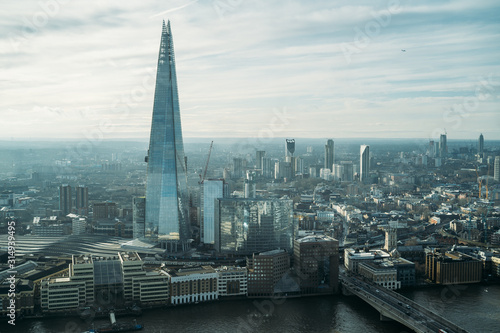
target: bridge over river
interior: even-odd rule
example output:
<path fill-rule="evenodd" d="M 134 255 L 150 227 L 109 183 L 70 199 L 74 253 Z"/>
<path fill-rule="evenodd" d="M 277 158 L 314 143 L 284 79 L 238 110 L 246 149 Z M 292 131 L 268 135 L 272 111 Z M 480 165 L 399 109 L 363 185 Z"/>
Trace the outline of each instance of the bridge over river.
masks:
<path fill-rule="evenodd" d="M 339 277 L 342 284 L 342 289 L 345 294 L 352 294 L 357 296 L 379 311 L 381 320 L 395 320 L 418 333 L 437 333 L 441 332 L 452 333 L 467 333 L 467 331 L 444 318 L 436 314 L 407 298 L 395 292 L 372 283 L 369 283 L 357 277 L 345 274 L 346 273 L 340 273 Z"/>

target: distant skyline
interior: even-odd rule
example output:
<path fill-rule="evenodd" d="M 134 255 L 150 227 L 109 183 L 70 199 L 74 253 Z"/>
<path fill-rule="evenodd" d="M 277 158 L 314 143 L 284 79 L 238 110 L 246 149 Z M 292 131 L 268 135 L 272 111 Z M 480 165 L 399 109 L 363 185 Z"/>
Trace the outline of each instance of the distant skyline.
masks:
<path fill-rule="evenodd" d="M 463 0 L 451 1 L 342 1 L 186 0 L 126 2 L 119 1 L 91 2 L 59 0 L 30 0 L 2 3 L 0 38 L 0 140 L 23 140 L 65 138 L 103 140 L 117 139 L 148 140 L 151 124 L 156 66 L 162 20 L 171 20 L 175 51 L 183 134 L 185 138 L 251 137 L 258 138 L 417 138 L 439 140 L 439 135 L 446 132 L 448 139 L 477 140 L 481 132 L 486 142 L 500 139 L 500 2 L 491 0 L 472 2 Z"/>

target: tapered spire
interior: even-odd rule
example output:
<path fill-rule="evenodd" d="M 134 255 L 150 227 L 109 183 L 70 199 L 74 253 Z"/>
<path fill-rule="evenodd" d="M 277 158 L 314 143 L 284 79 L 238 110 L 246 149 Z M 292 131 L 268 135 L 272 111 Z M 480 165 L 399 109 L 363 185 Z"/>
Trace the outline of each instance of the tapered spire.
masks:
<path fill-rule="evenodd" d="M 146 234 L 159 239 L 176 239 L 182 242 L 186 242 L 190 239 L 188 212 L 187 178 L 184 152 L 176 74 L 174 51 L 170 23 L 163 21 L 157 71 L 148 159 L 146 197 Z"/>

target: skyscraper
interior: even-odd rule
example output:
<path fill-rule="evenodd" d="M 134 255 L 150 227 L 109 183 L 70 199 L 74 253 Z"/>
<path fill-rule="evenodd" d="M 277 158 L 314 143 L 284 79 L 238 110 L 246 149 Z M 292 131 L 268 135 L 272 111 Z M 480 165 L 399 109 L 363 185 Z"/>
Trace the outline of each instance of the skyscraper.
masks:
<path fill-rule="evenodd" d="M 133 197 L 133 203 L 132 207 L 133 213 L 133 238 L 141 238 L 145 236 L 145 215 L 146 197 Z"/>
<path fill-rule="evenodd" d="M 440 142 L 439 147 L 440 157 L 442 158 L 447 157 L 448 150 L 447 147 L 447 138 L 446 134 L 441 134 L 440 137 Z"/>
<path fill-rule="evenodd" d="M 77 214 L 87 216 L 88 214 L 88 209 L 89 205 L 88 200 L 88 187 L 81 185 L 79 185 L 76 189 L 76 206 Z"/>
<path fill-rule="evenodd" d="M 182 244 L 185 251 L 190 238 L 190 230 L 188 214 L 187 163 L 184 153 L 178 92 L 173 42 L 170 21 L 166 26 L 164 21 L 163 23 L 158 62 L 149 149 L 147 159 L 148 164 L 147 169 L 146 204 L 145 220 L 146 226 L 146 233 L 158 239 L 159 243 L 170 245 L 169 250 L 176 251 L 178 245 Z"/>
<path fill-rule="evenodd" d="M 370 160 L 369 145 L 361 145 L 360 150 L 360 181 L 364 182 L 367 178 L 370 170 Z"/>
<path fill-rule="evenodd" d="M 500 181 L 500 156 L 496 156 L 494 162 L 494 178 L 496 181 Z"/>
<path fill-rule="evenodd" d="M 293 156 L 293 155 L 295 151 L 295 140 L 293 139 L 286 139 L 285 152 L 286 153 L 285 156 Z"/>
<path fill-rule="evenodd" d="M 256 151 L 256 169 L 261 170 L 262 170 L 262 160 L 264 157 L 266 152 L 264 151 Z"/>
<path fill-rule="evenodd" d="M 71 213 L 72 211 L 72 193 L 71 186 L 67 184 L 65 184 L 60 186 L 60 192 L 59 197 L 60 195 L 60 200 L 59 209 L 61 210 L 63 215 L 67 215 Z"/>
<path fill-rule="evenodd" d="M 482 156 L 484 149 L 484 138 L 482 134 L 482 132 L 479 137 L 478 146 L 478 154 Z"/>
<path fill-rule="evenodd" d="M 428 153 L 429 157 L 434 158 L 436 154 L 436 150 L 435 145 L 433 140 L 430 140 L 429 142 L 429 146 Z"/>
<path fill-rule="evenodd" d="M 222 198 L 224 197 L 224 179 L 205 179 L 202 184 L 203 188 L 202 201 L 202 220 L 200 240 L 206 244 L 214 244 L 214 238 L 215 228 L 214 219 L 215 203 L 215 199 Z"/>
<path fill-rule="evenodd" d="M 325 157 L 324 168 L 326 169 L 330 169 L 330 171 L 333 171 L 334 157 L 334 141 L 330 139 L 326 141 L 325 148 Z"/>

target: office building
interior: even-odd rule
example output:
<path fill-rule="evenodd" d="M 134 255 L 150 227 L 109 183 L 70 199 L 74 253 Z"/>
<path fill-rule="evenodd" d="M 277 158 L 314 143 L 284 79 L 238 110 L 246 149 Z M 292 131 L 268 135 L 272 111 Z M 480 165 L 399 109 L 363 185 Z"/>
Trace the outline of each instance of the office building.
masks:
<path fill-rule="evenodd" d="M 88 187 L 81 185 L 80 185 L 76 187 L 76 200 L 75 204 L 76 208 L 76 214 L 86 216 L 88 216 L 89 211 L 88 192 Z"/>
<path fill-rule="evenodd" d="M 247 198 L 255 198 L 256 196 L 256 187 L 255 178 L 256 176 L 255 171 L 247 170 L 244 185 L 244 197 Z"/>
<path fill-rule="evenodd" d="M 232 170 L 231 171 L 233 180 L 234 179 L 238 179 L 243 177 L 245 173 L 246 164 L 246 160 L 242 158 L 233 158 Z"/>
<path fill-rule="evenodd" d="M 324 168 L 326 169 L 330 169 L 333 173 L 333 164 L 335 163 L 334 156 L 334 141 L 330 139 L 326 141 L 325 148 L 325 155 Z"/>
<path fill-rule="evenodd" d="M 254 253 L 251 258 L 247 257 L 248 281 L 248 296 L 253 297 L 268 297 L 272 296 L 276 293 L 281 293 L 281 290 L 276 289 L 277 284 L 290 269 L 290 256 L 285 250 L 280 249 L 263 252 L 258 254 Z"/>
<path fill-rule="evenodd" d="M 68 214 L 72 213 L 73 204 L 72 201 L 72 191 L 71 186 L 67 184 L 64 184 L 60 186 L 59 191 L 59 208 L 64 216 L 68 215 Z"/>
<path fill-rule="evenodd" d="M 388 262 L 384 261 L 368 261 L 359 263 L 358 271 L 360 275 L 364 277 L 368 280 L 382 287 L 393 290 L 401 288 L 401 281 L 397 281 L 397 269 L 392 265 Z"/>
<path fill-rule="evenodd" d="M 299 157 L 294 157 L 295 161 L 295 168 L 294 166 L 295 175 L 302 175 L 304 172 L 304 159 L 303 159 Z"/>
<path fill-rule="evenodd" d="M 215 249 L 217 253 L 230 254 L 247 255 L 258 252 L 279 248 L 292 252 L 294 236 L 297 228 L 294 222 L 293 215 L 293 201 L 286 199 L 264 199 L 254 198 L 250 199 L 236 198 L 222 198 L 217 200 L 215 215 Z"/>
<path fill-rule="evenodd" d="M 301 294 L 314 294 L 331 293 L 336 292 L 338 288 L 339 260 L 339 243 L 337 239 L 322 235 L 312 235 L 294 240 L 294 269 L 299 279 Z"/>
<path fill-rule="evenodd" d="M 344 250 L 344 265 L 347 270 L 352 272 L 356 274 L 359 273 L 358 267 L 360 263 L 370 261 L 388 258 L 391 256 L 387 252 L 380 250 L 375 250 L 365 251 L 357 249 L 348 248 Z"/>
<path fill-rule="evenodd" d="M 482 132 L 479 137 L 478 144 L 478 153 L 480 157 L 482 157 L 484 150 L 484 138 L 482 134 Z"/>
<path fill-rule="evenodd" d="M 273 178 L 274 176 L 274 170 L 275 164 L 274 166 L 274 161 L 269 158 L 265 157 L 263 157 L 262 160 L 262 176 L 265 178 Z"/>
<path fill-rule="evenodd" d="M 248 272 L 246 267 L 226 266 L 222 266 L 215 269 L 218 275 L 218 291 L 219 297 L 234 296 L 247 296 L 247 276 Z"/>
<path fill-rule="evenodd" d="M 454 284 L 477 283 L 481 281 L 482 275 L 483 265 L 482 261 L 459 252 L 448 252 L 444 253 L 434 252 L 429 252 L 426 256 L 426 277 L 437 284 Z"/>
<path fill-rule="evenodd" d="M 361 182 L 365 182 L 367 181 L 369 177 L 370 167 L 370 155 L 369 146 L 367 145 L 361 145 L 360 150 L 360 180 Z"/>
<path fill-rule="evenodd" d="M 85 294 L 86 296 L 85 281 L 75 281 L 68 277 L 60 277 L 58 278 L 49 278 L 41 281 L 40 290 L 40 299 L 42 311 L 47 312 L 67 313 L 71 311 L 75 311 L 80 307 L 85 306 L 86 302 Z"/>
<path fill-rule="evenodd" d="M 116 205 L 116 203 L 109 201 L 105 201 L 107 202 L 98 203 L 94 203 L 92 207 L 93 207 L 93 218 L 95 222 L 95 220 L 104 219 L 113 219 L 118 216 L 117 213 L 118 213 Z"/>
<path fill-rule="evenodd" d="M 191 236 L 188 212 L 189 199 L 187 184 L 187 161 L 184 152 L 180 112 L 172 33 L 170 23 L 163 23 L 157 69 L 150 140 L 147 159 L 146 211 L 145 215 L 146 233 L 156 240 L 170 251 L 174 252 L 179 250 L 180 245 L 184 251 L 188 249 Z"/>
<path fill-rule="evenodd" d="M 203 192 L 201 197 L 202 199 L 201 208 L 202 206 L 202 212 L 200 236 L 200 241 L 205 244 L 214 244 L 215 240 L 215 207 L 216 201 L 214 200 L 224 197 L 224 180 L 220 179 L 205 179 L 202 184 Z"/>
<path fill-rule="evenodd" d="M 439 154 L 441 158 L 446 158 L 448 153 L 447 142 L 447 136 L 446 134 L 442 134 L 440 135 L 439 152 L 441 154 Z"/>
<path fill-rule="evenodd" d="M 117 257 L 97 257 L 88 255 L 72 256 L 72 261 L 69 267 L 69 277 L 49 277 L 41 280 L 41 304 L 43 312 L 59 312 L 63 313 L 76 312 L 80 307 L 91 304 L 97 306 L 104 306 L 109 305 L 111 299 L 119 299 L 136 302 L 142 306 L 165 305 L 169 303 L 169 275 L 163 270 L 146 271 L 143 266 L 143 262 L 137 253 L 131 252 L 120 252 Z"/>
<path fill-rule="evenodd" d="M 500 156 L 496 156 L 494 162 L 494 178 L 496 181 L 500 181 Z"/>
<path fill-rule="evenodd" d="M 77 216 L 72 218 L 72 234 L 75 235 L 80 235 L 86 233 L 86 229 L 87 223 L 86 218 Z"/>
<path fill-rule="evenodd" d="M 262 161 L 264 157 L 266 152 L 264 151 L 256 151 L 256 162 L 255 167 L 257 170 L 261 170 L 261 175 L 262 173 L 263 165 L 263 161 Z"/>
<path fill-rule="evenodd" d="M 132 209 L 133 231 L 133 238 L 141 238 L 145 236 L 145 213 L 146 197 L 133 197 Z"/>
<path fill-rule="evenodd" d="M 435 142 L 432 140 L 429 141 L 428 155 L 431 159 L 432 158 L 436 157 L 436 149 Z"/>
<path fill-rule="evenodd" d="M 202 266 L 200 267 L 188 268 L 184 268 L 176 270 L 171 270 L 167 273 L 170 279 L 170 294 L 171 304 L 176 305 L 181 304 L 194 303 L 206 301 L 210 301 L 218 299 L 218 286 L 217 282 L 218 274 L 211 266 Z"/>
<path fill-rule="evenodd" d="M 290 157 L 288 156 L 293 156 L 295 151 L 295 140 L 293 139 L 286 139 L 285 148 L 285 156 Z"/>

